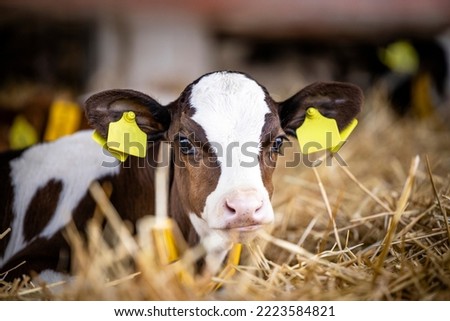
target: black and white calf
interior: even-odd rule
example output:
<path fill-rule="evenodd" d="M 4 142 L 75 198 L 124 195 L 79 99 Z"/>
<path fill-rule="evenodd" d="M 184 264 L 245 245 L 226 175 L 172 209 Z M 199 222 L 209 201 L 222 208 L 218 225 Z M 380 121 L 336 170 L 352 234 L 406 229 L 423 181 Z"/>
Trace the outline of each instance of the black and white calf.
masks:
<path fill-rule="evenodd" d="M 170 213 L 179 225 L 186 240 L 192 245 L 207 235 L 215 235 L 221 240 L 224 249 L 230 248 L 231 242 L 250 240 L 259 228 L 273 221 L 274 215 L 270 200 L 273 191 L 272 175 L 280 148 L 287 135 L 294 136 L 296 128 L 302 124 L 308 107 L 315 106 L 323 115 L 336 119 L 339 129 L 343 128 L 359 113 L 363 100 L 362 91 L 354 85 L 334 82 L 312 84 L 280 104 L 274 101 L 264 87 L 245 74 L 225 71 L 206 74 L 188 86 L 174 102 L 163 106 L 145 94 L 130 90 L 109 90 L 94 95 L 86 101 L 86 115 L 92 127 L 106 138 L 109 123 L 116 121 L 127 111 L 134 111 L 138 125 L 148 136 L 149 146 L 156 147 L 162 139 L 172 144 L 173 160 L 170 185 Z M 154 213 L 154 168 L 157 148 L 149 148 L 146 159 L 130 156 L 123 164 L 116 162 L 116 166 L 111 166 L 114 158 L 91 139 L 92 131 L 83 131 L 54 142 L 34 146 L 24 151 L 7 153 L 0 156 L 1 193 L 0 202 L 0 233 L 11 227 L 11 231 L 0 242 L 0 273 L 26 262 L 7 274 L 7 278 L 17 277 L 32 271 L 41 272 L 45 270 L 66 271 L 70 268 L 69 248 L 62 234 L 64 228 L 72 219 L 80 230 L 94 213 L 95 203 L 88 193 L 88 187 L 93 180 L 112 182 L 113 190 L 110 200 L 124 219 L 134 223 L 141 217 Z"/>

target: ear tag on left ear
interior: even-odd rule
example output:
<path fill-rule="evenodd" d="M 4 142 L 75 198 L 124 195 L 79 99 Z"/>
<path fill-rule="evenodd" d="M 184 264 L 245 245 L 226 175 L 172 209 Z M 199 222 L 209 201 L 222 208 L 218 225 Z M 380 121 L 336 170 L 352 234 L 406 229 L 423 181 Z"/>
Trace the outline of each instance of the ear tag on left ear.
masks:
<path fill-rule="evenodd" d="M 349 125 L 340 132 L 341 140 L 341 142 L 335 147 L 330 150 L 332 152 L 330 153 L 335 153 L 339 151 L 339 150 L 345 143 L 350 134 L 351 134 L 356 127 L 358 123 L 357 119 L 353 119 Z"/>
<path fill-rule="evenodd" d="M 309 154 L 328 149 L 333 149 L 341 143 L 341 136 L 335 119 L 325 117 L 315 108 L 312 107 L 307 109 L 305 121 L 296 131 L 297 138 L 299 143 L 301 152 L 304 154 Z"/>
<path fill-rule="evenodd" d="M 109 124 L 107 140 L 106 142 L 108 149 L 119 152 L 143 158 L 146 156 L 147 148 L 147 134 L 139 128 L 136 122 L 136 116 L 134 112 L 128 111 L 129 112 L 124 112 L 120 120 Z"/>

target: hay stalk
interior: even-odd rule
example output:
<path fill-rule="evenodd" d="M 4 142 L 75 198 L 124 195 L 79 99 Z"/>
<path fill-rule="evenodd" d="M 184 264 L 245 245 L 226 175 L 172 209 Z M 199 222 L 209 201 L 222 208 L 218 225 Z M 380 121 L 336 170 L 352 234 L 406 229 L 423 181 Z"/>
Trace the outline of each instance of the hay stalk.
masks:
<path fill-rule="evenodd" d="M 4 238 L 7 234 L 11 232 L 11 228 L 9 226 L 5 231 L 0 234 L 0 240 Z"/>
<path fill-rule="evenodd" d="M 312 167 L 315 176 L 317 180 L 320 191 L 330 220 L 332 222 L 334 234 L 339 250 L 342 251 L 342 247 L 334 216 L 332 211 L 328 197 L 326 192 L 319 174 L 316 168 L 317 167 Z"/>
<path fill-rule="evenodd" d="M 412 189 L 414 182 L 414 180 L 420 160 L 418 156 L 417 156 L 412 160 L 411 164 L 408 177 L 406 182 L 405 182 L 403 190 L 397 204 L 397 208 L 393 216 L 386 236 L 383 242 L 383 247 L 381 252 L 375 265 L 375 272 L 374 280 L 377 278 L 383 265 L 390 247 L 399 221 L 401 216 L 405 210 L 407 206 L 408 200 L 411 194 Z"/>
<path fill-rule="evenodd" d="M 381 206 L 388 212 L 392 212 L 392 209 L 384 202 L 373 193 L 360 182 L 350 171 L 346 166 L 339 166 L 344 172 L 353 182 L 357 184 L 357 186 L 373 199 L 373 200 Z"/>
<path fill-rule="evenodd" d="M 426 160 L 427 168 L 432 188 L 436 199 L 442 214 L 444 218 L 444 222 L 446 227 L 448 242 L 450 246 L 450 229 L 449 222 L 446 210 L 445 209 L 442 204 L 434 181 L 428 156 L 426 156 Z"/>
<path fill-rule="evenodd" d="M 136 253 L 138 246 L 120 217 L 119 213 L 116 210 L 109 200 L 107 195 L 101 186 L 96 180 L 90 185 L 89 190 L 92 196 L 114 230 L 116 234 L 120 239 L 123 244 L 130 254 Z"/>

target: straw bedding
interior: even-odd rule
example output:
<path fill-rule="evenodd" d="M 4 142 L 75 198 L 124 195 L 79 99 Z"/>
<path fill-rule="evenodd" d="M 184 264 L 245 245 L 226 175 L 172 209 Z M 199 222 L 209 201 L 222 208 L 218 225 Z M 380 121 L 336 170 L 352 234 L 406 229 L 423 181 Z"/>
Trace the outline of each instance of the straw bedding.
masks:
<path fill-rule="evenodd" d="M 113 210 L 104 215 L 99 212 L 89 228 L 87 242 L 72 228 L 68 227 L 67 236 L 73 246 L 75 277 L 62 282 L 45 284 L 35 281 L 0 282 L 0 299 L 133 300 L 208 300 L 212 299 L 241 300 L 450 300 L 449 210 L 450 206 L 450 128 L 436 119 L 420 120 L 406 119 L 400 120 L 390 114 L 384 99 L 370 96 L 366 101 L 365 111 L 355 132 L 339 153 L 339 161 L 328 159 L 327 163 L 314 168 L 299 164 L 291 169 L 285 166 L 297 149 L 290 147 L 279 161 L 274 179 L 275 187 L 273 202 L 276 213 L 276 221 L 271 228 L 260 235 L 259 241 L 245 246 L 242 260 L 233 276 L 221 281 L 217 276 L 193 274 L 193 260 L 202 254 L 201 247 L 190 250 L 176 263 L 164 267 L 159 264 L 149 237 L 149 229 L 143 228 L 136 237 L 129 234 L 124 223 L 117 219 Z M 211 279 L 222 284 L 218 290 L 211 290 Z M 106 228 L 102 228 L 101 220 L 107 220 Z"/>

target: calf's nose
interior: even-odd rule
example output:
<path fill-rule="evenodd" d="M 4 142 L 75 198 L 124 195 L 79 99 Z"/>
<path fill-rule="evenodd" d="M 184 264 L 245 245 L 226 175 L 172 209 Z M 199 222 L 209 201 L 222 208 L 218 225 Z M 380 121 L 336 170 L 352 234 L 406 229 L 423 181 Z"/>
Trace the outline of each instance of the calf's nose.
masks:
<path fill-rule="evenodd" d="M 264 223 L 264 201 L 262 196 L 257 191 L 251 190 L 245 190 L 241 191 L 238 191 L 226 196 L 224 205 L 225 209 L 225 213 L 224 217 L 226 221 L 227 228 L 234 228 L 255 225 L 259 225 Z"/>

